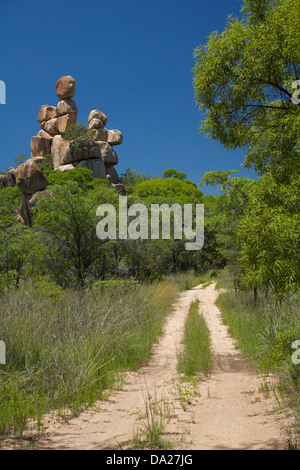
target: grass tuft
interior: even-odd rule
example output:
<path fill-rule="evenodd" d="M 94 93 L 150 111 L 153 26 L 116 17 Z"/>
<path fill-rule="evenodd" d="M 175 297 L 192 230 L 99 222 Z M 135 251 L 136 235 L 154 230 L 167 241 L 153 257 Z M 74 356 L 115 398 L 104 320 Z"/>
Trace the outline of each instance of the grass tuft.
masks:
<path fill-rule="evenodd" d="M 183 341 L 184 348 L 182 353 L 179 352 L 177 368 L 179 373 L 182 373 L 189 377 L 199 374 L 203 374 L 204 377 L 208 377 L 210 374 L 213 362 L 213 356 L 210 345 L 210 333 L 203 316 L 199 312 L 199 301 L 197 300 L 191 304 L 188 316 L 185 325 L 185 329 Z"/>

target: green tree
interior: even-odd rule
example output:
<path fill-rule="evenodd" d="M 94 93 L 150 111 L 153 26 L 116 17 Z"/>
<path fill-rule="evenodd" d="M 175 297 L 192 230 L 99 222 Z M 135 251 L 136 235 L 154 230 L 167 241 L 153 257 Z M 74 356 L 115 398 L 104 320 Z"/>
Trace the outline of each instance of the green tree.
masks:
<path fill-rule="evenodd" d="M 13 160 L 15 165 L 18 166 L 25 162 L 26 161 L 28 157 L 27 157 L 25 153 L 24 155 L 23 153 L 18 156 L 19 157 L 14 157 L 14 159 Z"/>
<path fill-rule="evenodd" d="M 294 0 L 244 0 L 241 18 L 229 18 L 227 26 L 222 34 L 212 33 L 206 45 L 201 45 L 195 50 L 194 86 L 196 103 L 207 114 L 201 126 L 202 131 L 211 138 L 220 142 L 228 149 L 243 148 L 246 152 L 244 166 L 253 168 L 260 174 L 257 181 L 231 177 L 232 173 L 214 172 L 205 176 L 202 183 L 221 184 L 223 192 L 216 205 L 212 222 L 219 230 L 218 236 L 227 253 L 231 267 L 235 266 L 241 282 L 247 287 L 257 288 L 264 285 L 271 285 L 276 296 L 280 298 L 288 292 L 299 287 L 299 228 L 299 221 L 295 208 L 299 209 L 300 191 L 299 185 L 300 157 L 299 148 L 300 102 L 294 100 L 293 93 L 300 75 L 300 34 L 299 30 L 300 14 L 299 2 Z"/>
<path fill-rule="evenodd" d="M 198 46 L 195 51 L 194 86 L 196 102 L 201 111 L 206 112 L 206 117 L 201 126 L 202 131 L 211 138 L 220 142 L 228 149 L 245 148 L 247 152 L 244 165 L 251 166 L 260 173 L 271 170 L 283 173 L 285 178 L 289 177 L 290 172 L 299 173 L 299 145 L 300 105 L 295 105 L 292 100 L 293 84 L 300 76 L 300 33 L 299 29 L 300 11 L 298 0 L 246 0 L 244 4 L 241 18 L 229 18 L 227 28 L 219 35 L 216 31 L 211 34 L 207 44 Z"/>
<path fill-rule="evenodd" d="M 177 171 L 177 170 L 171 168 L 163 171 L 163 178 L 176 178 L 180 180 L 183 180 L 187 178 L 187 177 L 186 173 Z"/>
<path fill-rule="evenodd" d="M 36 213 L 34 217 L 34 224 L 33 228 L 39 232 L 42 246 L 47 248 L 44 252 L 44 262 L 47 266 L 47 270 L 51 273 L 56 282 L 64 285 L 81 288 L 98 272 L 98 266 L 101 261 L 102 251 L 104 245 L 103 241 L 97 238 L 96 229 L 97 222 L 96 209 L 100 203 L 116 203 L 117 194 L 113 189 L 103 186 L 87 192 L 75 181 L 69 181 L 62 185 L 55 185 L 51 188 L 52 192 L 51 197 L 40 195 Z"/>
<path fill-rule="evenodd" d="M 276 296 L 277 300 L 282 301 L 288 293 L 297 291 L 300 283 L 300 217 L 299 204 L 300 182 L 299 178 L 294 178 L 289 185 L 280 185 L 270 173 L 262 177 L 250 188 L 247 206 L 237 228 L 236 239 L 240 252 L 240 262 L 244 273 L 243 282 L 245 286 L 253 288 L 257 286 L 271 288 Z"/>
<path fill-rule="evenodd" d="M 193 203 L 197 202 L 201 204 L 203 193 L 201 190 L 197 188 L 196 184 L 191 181 L 186 179 L 182 180 L 172 177 L 173 178 L 154 179 L 150 181 L 145 181 L 137 185 L 135 189 L 134 195 L 143 199 L 154 200 L 154 198 L 165 200 L 169 199 L 175 202 L 182 203 Z"/>
<path fill-rule="evenodd" d="M 217 248 L 221 255 L 226 259 L 234 278 L 236 287 L 241 284 L 242 276 L 242 270 L 240 260 L 240 253 L 237 242 L 237 232 L 239 224 L 242 219 L 249 204 L 250 190 L 256 182 L 248 178 L 242 178 L 234 177 L 235 171 L 213 171 L 205 174 L 200 182 L 200 186 L 220 186 L 219 195 L 215 197 L 214 203 L 210 205 L 210 210 L 206 212 L 205 225 L 206 223 L 206 230 L 215 233 L 217 244 Z"/>
<path fill-rule="evenodd" d="M 18 287 L 21 277 L 24 273 L 24 266 L 27 259 L 36 242 L 27 227 L 20 223 L 16 216 L 20 202 L 21 194 L 19 188 L 17 186 L 0 189 L 0 291 L 6 289 L 13 284 Z"/>
<path fill-rule="evenodd" d="M 124 174 L 122 174 L 120 179 L 121 183 L 125 185 L 126 190 L 127 194 L 129 194 L 133 193 L 136 185 L 144 181 L 152 180 L 152 176 L 148 173 L 145 174 L 137 172 L 136 170 L 128 168 L 126 170 Z"/>

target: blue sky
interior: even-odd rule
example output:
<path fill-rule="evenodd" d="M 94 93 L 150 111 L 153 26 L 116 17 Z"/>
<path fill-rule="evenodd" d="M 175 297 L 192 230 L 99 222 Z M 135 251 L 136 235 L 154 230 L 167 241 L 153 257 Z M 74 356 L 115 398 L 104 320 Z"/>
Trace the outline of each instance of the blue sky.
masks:
<path fill-rule="evenodd" d="M 205 43 L 213 30 L 223 31 L 228 14 L 238 14 L 241 6 L 241 0 L 117 0 L 113 1 L 93 0 L 38 1 L 0 0 L 1 29 L 0 34 L 1 80 L 6 82 L 6 105 L 0 105 L 0 170 L 13 166 L 13 158 L 23 153 L 30 157 L 30 140 L 40 129 L 37 117 L 40 107 L 45 104 L 57 106 L 58 100 L 55 90 L 56 81 L 63 75 L 72 75 L 76 80 L 76 91 L 75 100 L 79 111 L 77 121 L 87 125 L 88 113 L 93 109 L 99 109 L 108 116 L 107 128 L 118 129 L 124 134 L 124 143 L 116 149 L 119 157 L 117 169 L 119 174 L 130 168 L 160 177 L 164 169 L 171 168 L 186 172 L 189 178 L 198 183 L 205 172 L 220 169 L 224 170 L 239 169 L 239 176 L 254 176 L 241 168 L 243 151 L 226 152 L 221 145 L 210 141 L 198 132 L 202 116 L 195 105 L 192 70 L 194 66 L 193 51 L 197 45 Z"/>

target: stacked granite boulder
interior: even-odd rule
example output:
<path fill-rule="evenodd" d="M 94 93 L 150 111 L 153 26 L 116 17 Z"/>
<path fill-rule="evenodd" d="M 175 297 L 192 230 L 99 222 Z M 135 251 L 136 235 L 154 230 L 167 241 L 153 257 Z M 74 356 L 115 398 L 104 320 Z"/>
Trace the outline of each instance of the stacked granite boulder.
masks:
<path fill-rule="evenodd" d="M 40 124 L 41 129 L 36 136 L 31 138 L 31 159 L 38 161 L 42 160 L 45 155 L 52 153 L 52 145 L 54 136 L 59 135 L 63 135 L 66 131 L 67 127 L 72 124 L 76 124 L 78 110 L 76 104 L 72 99 L 75 95 L 75 80 L 70 76 L 65 76 L 58 80 L 56 87 L 56 91 L 57 95 L 60 100 L 56 107 L 47 105 L 42 106 L 38 114 L 38 121 Z"/>
<path fill-rule="evenodd" d="M 92 143 L 88 138 L 86 144 L 79 147 L 72 145 L 72 141 L 69 141 L 64 138 L 64 134 L 69 126 L 76 124 L 78 111 L 76 104 L 72 98 L 75 96 L 75 80 L 70 76 L 64 76 L 57 81 L 56 88 L 57 96 L 60 100 L 56 107 L 46 105 L 42 106 L 38 115 L 38 119 L 41 129 L 37 135 L 31 139 L 31 159 L 34 161 L 39 161 L 44 159 L 45 155 L 52 154 L 53 158 L 53 166 L 56 171 L 67 171 L 76 168 L 87 168 L 91 170 L 94 178 L 105 179 L 109 179 L 111 184 L 116 185 L 119 183 L 119 178 L 114 166 L 118 164 L 118 157 L 114 147 L 121 144 L 123 140 L 122 132 L 115 130 L 109 130 L 105 128 L 107 121 L 107 117 L 100 110 L 92 110 L 89 115 L 88 119 L 89 129 L 94 131 Z"/>
<path fill-rule="evenodd" d="M 106 130 L 107 118 L 100 110 L 92 110 L 89 115 L 88 121 L 91 137 L 86 139 L 86 146 L 84 141 L 79 146 L 64 138 L 67 128 L 72 125 L 76 124 L 78 111 L 77 107 L 73 99 L 75 95 L 75 80 L 70 76 L 65 76 L 57 80 L 56 91 L 59 101 L 56 107 L 43 104 L 38 114 L 38 120 L 41 128 L 37 135 L 31 138 L 31 158 L 16 168 L 9 168 L 6 175 L 0 175 L 0 184 L 5 187 L 18 185 L 22 193 L 21 206 L 17 212 L 18 219 L 23 223 L 30 226 L 32 222 L 31 208 L 37 204 L 37 194 L 42 192 L 46 195 L 51 196 L 48 186 L 48 182 L 43 173 L 36 164 L 44 160 L 46 155 L 52 155 L 53 161 L 53 166 L 56 171 L 67 171 L 76 168 L 87 168 L 92 170 L 93 178 L 108 179 L 110 183 L 119 193 L 126 195 L 125 187 L 119 183 L 119 178 L 115 168 L 118 163 L 118 156 L 113 147 L 122 144 L 123 136 L 119 130 Z"/>

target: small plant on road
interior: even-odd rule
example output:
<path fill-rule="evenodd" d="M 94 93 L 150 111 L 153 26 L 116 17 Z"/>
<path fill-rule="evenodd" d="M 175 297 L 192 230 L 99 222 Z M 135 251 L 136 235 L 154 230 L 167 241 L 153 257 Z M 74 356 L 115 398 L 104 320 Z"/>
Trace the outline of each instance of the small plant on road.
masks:
<path fill-rule="evenodd" d="M 133 448 L 141 450 L 167 450 L 172 448 L 172 443 L 164 438 L 165 430 L 166 426 L 170 420 L 171 417 L 170 408 L 168 401 L 164 399 L 158 399 L 147 391 L 147 396 L 145 400 L 145 414 L 139 426 L 136 434 L 133 439 Z"/>

